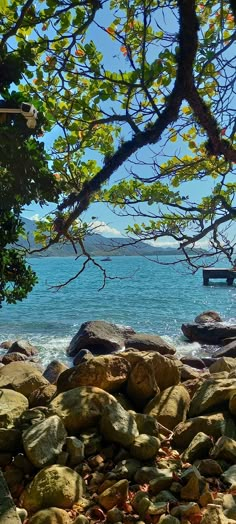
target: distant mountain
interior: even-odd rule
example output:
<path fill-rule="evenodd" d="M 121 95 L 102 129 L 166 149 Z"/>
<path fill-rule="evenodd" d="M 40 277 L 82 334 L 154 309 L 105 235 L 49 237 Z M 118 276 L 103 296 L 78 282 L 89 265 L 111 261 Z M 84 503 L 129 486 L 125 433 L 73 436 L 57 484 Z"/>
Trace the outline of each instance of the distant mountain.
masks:
<path fill-rule="evenodd" d="M 172 255 L 179 254 L 179 250 L 172 248 L 156 248 L 144 242 L 142 242 L 135 244 L 135 239 L 121 238 L 107 238 L 99 234 L 86 235 L 84 242 L 85 247 L 89 254 L 93 256 L 113 257 L 114 256 L 135 256 L 140 255 L 145 256 Z M 67 242 L 69 243 L 50 246 L 47 250 L 40 253 L 33 254 L 32 256 L 63 257 L 67 257 L 76 256 L 73 247 L 69 241 Z M 31 250 L 40 248 L 40 244 L 35 244 L 34 237 L 34 232 L 36 228 L 35 222 L 23 217 L 23 219 L 28 238 L 28 242 L 22 239 L 21 244 L 25 247 L 29 245 Z M 81 249 L 79 245 L 75 245 L 79 254 L 81 254 Z"/>

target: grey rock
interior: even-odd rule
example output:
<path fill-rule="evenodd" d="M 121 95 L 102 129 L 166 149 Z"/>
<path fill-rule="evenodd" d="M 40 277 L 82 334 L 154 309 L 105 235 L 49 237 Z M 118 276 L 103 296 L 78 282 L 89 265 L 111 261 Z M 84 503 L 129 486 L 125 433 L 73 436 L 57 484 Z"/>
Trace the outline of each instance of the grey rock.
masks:
<path fill-rule="evenodd" d="M 38 468 L 42 468 L 56 461 L 57 457 L 62 450 L 67 434 L 61 419 L 56 414 L 35 425 L 23 432 L 23 444 L 26 455 L 33 465 Z"/>
<path fill-rule="evenodd" d="M 69 356 L 74 356 L 82 349 L 86 348 L 96 355 L 109 353 L 123 349 L 125 345 L 125 331 L 118 326 L 104 321 L 97 320 L 83 323 L 77 333 L 70 342 L 67 352 Z"/>
<path fill-rule="evenodd" d="M 168 355 L 173 355 L 176 353 L 176 349 L 172 345 L 167 342 L 161 337 L 157 335 L 154 335 L 142 333 L 136 333 L 126 339 L 125 344 L 126 348 L 133 348 L 142 351 L 156 351 L 163 355 L 170 354 Z"/>
<path fill-rule="evenodd" d="M 136 422 L 134 416 L 130 413 L 125 410 L 119 403 L 112 406 L 107 405 L 104 409 L 101 417 L 100 426 L 100 430 L 105 439 L 109 441 L 118 443 L 124 446 L 124 447 L 128 447 L 135 439 L 139 434 Z"/>
<path fill-rule="evenodd" d="M 216 345 L 220 345 L 223 343 L 223 339 L 230 337 L 236 337 L 236 325 L 225 325 L 219 322 L 203 324 L 194 323 L 192 324 L 183 324 L 181 327 L 184 335 L 191 341 L 195 341 L 200 342 L 205 344 Z M 229 356 L 234 356 L 232 355 L 226 355 Z"/>

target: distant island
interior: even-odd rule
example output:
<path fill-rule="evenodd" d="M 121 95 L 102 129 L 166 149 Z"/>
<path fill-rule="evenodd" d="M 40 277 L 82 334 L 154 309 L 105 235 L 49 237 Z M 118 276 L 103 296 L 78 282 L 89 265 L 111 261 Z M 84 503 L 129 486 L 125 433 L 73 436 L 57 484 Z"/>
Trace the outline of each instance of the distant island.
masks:
<path fill-rule="evenodd" d="M 86 249 L 91 256 L 105 257 L 126 256 L 149 256 L 178 255 L 181 253 L 175 248 L 154 247 L 147 243 L 143 242 L 136 243 L 135 239 L 131 239 L 127 237 L 109 238 L 105 237 L 100 234 L 90 234 L 85 237 L 84 244 Z M 28 256 L 39 257 L 71 257 L 76 256 L 72 245 L 69 242 L 65 244 L 59 244 L 50 246 L 47 250 L 40 253 L 35 253 Z M 30 245 L 31 250 L 40 248 L 40 244 L 35 244 L 34 237 L 34 232 L 36 228 L 36 225 L 34 221 L 23 217 L 26 231 L 28 238 L 28 242 L 24 239 L 20 242 L 23 247 L 27 247 Z M 76 247 L 79 255 L 81 253 L 81 248 L 77 243 Z"/>

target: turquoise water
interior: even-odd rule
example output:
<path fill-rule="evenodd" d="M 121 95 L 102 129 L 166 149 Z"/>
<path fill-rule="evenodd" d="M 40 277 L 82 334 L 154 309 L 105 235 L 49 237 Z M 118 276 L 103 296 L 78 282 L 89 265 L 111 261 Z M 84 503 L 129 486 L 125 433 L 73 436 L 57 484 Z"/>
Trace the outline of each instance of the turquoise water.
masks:
<path fill-rule="evenodd" d="M 91 266 L 77 280 L 57 291 L 50 289 L 50 287 L 64 282 L 79 270 L 81 262 L 70 258 L 35 258 L 30 261 L 39 278 L 39 282 L 27 299 L 15 305 L 4 306 L 0 311 L 0 342 L 7 339 L 26 338 L 40 347 L 41 358 L 45 364 L 54 358 L 66 359 L 65 350 L 70 340 L 80 327 L 81 323 L 89 320 L 100 319 L 131 326 L 138 331 L 155 333 L 165 337 L 176 344 L 179 353 L 199 353 L 201 347 L 197 344 L 186 344 L 181 334 L 181 323 L 193 321 L 196 315 L 207 309 L 218 311 L 226 322 L 236 322 L 236 283 L 231 288 L 219 281 L 205 288 L 202 284 L 202 272 L 193 275 L 182 266 L 170 266 L 160 265 L 141 257 L 113 257 L 112 262 L 103 262 L 103 266 L 109 275 L 121 277 L 114 280 L 108 280 L 104 289 L 98 291 L 103 282 L 102 275 L 100 271 Z M 167 257 L 159 257 L 162 262 L 167 261 Z"/>

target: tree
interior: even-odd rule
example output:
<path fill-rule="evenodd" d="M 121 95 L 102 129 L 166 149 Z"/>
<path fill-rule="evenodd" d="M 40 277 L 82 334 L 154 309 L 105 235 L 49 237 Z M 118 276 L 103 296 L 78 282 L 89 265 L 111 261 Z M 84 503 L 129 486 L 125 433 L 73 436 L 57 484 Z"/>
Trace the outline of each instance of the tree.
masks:
<path fill-rule="evenodd" d="M 126 213 L 140 219 L 127 229 L 134 242 L 171 236 L 194 269 L 202 265 L 202 253 L 192 251 L 191 258 L 187 250 L 206 238 L 211 247 L 208 256 L 225 254 L 231 263 L 235 243 L 231 226 L 236 217 L 234 180 L 236 159 L 235 140 L 235 74 L 234 57 L 236 8 L 233 0 L 204 0 L 200 3 L 190 0 L 103 0 L 66 0 L 59 2 L 49 0 L 36 7 L 28 0 L 19 11 L 19 2 L 8 1 L 1 21 L 2 47 L 7 46 L 8 52 L 14 35 L 18 53 L 24 56 L 27 50 L 33 55 L 33 64 L 25 72 L 17 87 L 25 98 L 39 99 L 47 119 L 46 131 L 57 129 L 57 136 L 51 152 L 59 193 L 63 194 L 54 217 L 41 224 L 39 237 L 47 246 L 64 240 L 79 241 L 82 246 L 87 228 L 82 216 L 91 203 L 105 201 L 117 213 Z M 201 182 L 207 193 L 195 199 L 192 195 L 191 185 Z M 60 229 L 52 227 L 55 218 L 60 221 Z M 104 19 L 108 17 L 109 25 L 104 27 Z"/>
<path fill-rule="evenodd" d="M 25 119 L 22 115 L 1 113 L 0 130 L 0 307 L 4 300 L 8 303 L 14 303 L 18 300 L 22 300 L 32 289 L 37 279 L 35 274 L 27 263 L 26 258 L 26 250 L 18 249 L 15 245 L 24 233 L 23 223 L 21 216 L 24 205 L 29 204 L 33 201 L 43 204 L 48 200 L 55 199 L 57 193 L 55 181 L 49 169 L 43 143 L 38 142 L 37 137 L 40 133 L 40 118 L 35 130 L 27 128 Z M 2 72 L 0 83 L 0 93 L 8 108 L 18 109 L 22 100 L 22 96 L 10 91 L 11 84 L 19 81 L 26 67 L 26 63 L 20 55 L 16 52 L 8 54 L 3 47 L 1 54 L 0 72 Z M 26 60 L 30 63 L 30 55 Z"/>

